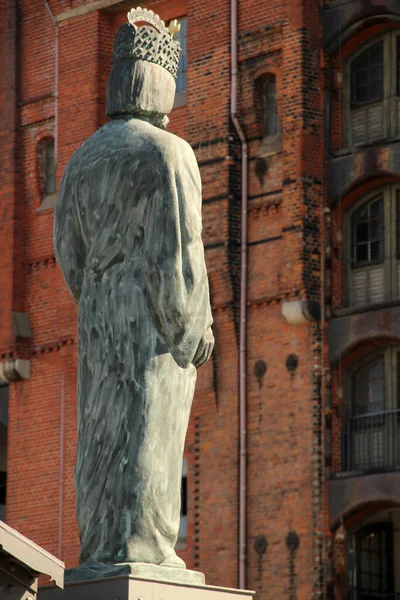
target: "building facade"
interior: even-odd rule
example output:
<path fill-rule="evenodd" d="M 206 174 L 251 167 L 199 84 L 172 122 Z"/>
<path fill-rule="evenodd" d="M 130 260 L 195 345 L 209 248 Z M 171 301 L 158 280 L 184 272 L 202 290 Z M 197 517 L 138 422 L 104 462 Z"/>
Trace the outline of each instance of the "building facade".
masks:
<path fill-rule="evenodd" d="M 168 129 L 189 141 L 197 155 L 203 182 L 203 233 L 210 283 L 216 345 L 212 360 L 200 370 L 185 451 L 182 514 L 178 550 L 188 567 L 203 571 L 209 584 L 255 589 L 259 598 L 378 600 L 400 598 L 400 357 L 400 0 L 299 0 L 239 1 L 162 0 L 144 3 L 167 21 L 177 18 L 182 23 L 179 38 L 183 49 L 175 105 Z M 77 312 L 56 265 L 52 242 L 53 211 L 62 174 L 71 154 L 105 122 L 105 94 L 115 33 L 133 5 L 123 0 L 1 0 L 1 27 L 0 220 L 0 518 L 73 567 L 77 563 L 79 548 L 73 483 L 76 437 Z"/>

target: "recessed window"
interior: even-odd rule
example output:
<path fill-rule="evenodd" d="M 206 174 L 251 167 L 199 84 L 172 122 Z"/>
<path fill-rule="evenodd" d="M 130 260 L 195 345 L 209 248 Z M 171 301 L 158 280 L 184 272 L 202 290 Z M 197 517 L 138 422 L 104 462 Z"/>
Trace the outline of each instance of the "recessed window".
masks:
<path fill-rule="evenodd" d="M 8 386 L 4 385 L 0 383 L 0 520 L 5 521 L 6 515 L 6 495 L 7 473 L 7 442 L 8 420 Z"/>
<path fill-rule="evenodd" d="M 363 471 L 382 470 L 400 467 L 400 446 L 399 442 L 400 424 L 400 414 L 399 391 L 400 359 L 399 348 L 389 347 L 384 350 L 375 354 L 363 361 L 350 371 L 346 387 L 346 419 L 343 430 L 343 470 L 348 471 Z"/>
<path fill-rule="evenodd" d="M 382 261 L 384 257 L 384 226 L 383 197 L 379 196 L 363 205 L 354 213 L 352 220 L 353 244 L 353 263 L 355 267 L 371 264 Z"/>
<path fill-rule="evenodd" d="M 39 175 L 41 191 L 43 196 L 44 196 L 56 193 L 56 175 L 55 152 L 54 138 L 48 137 L 41 140 L 38 145 Z"/>
<path fill-rule="evenodd" d="M 394 546 L 393 526 L 392 522 L 381 522 L 365 526 L 357 531 L 349 540 L 349 568 L 348 572 L 349 588 L 347 597 L 351 600 L 373 600 L 384 599 L 388 600 L 398 598 L 395 589 L 394 567 L 396 554 Z"/>
<path fill-rule="evenodd" d="M 383 40 L 371 46 L 356 59 L 352 64 L 351 73 L 352 99 L 352 106 L 356 108 L 371 102 L 377 102 L 383 100 L 384 91 L 383 86 L 384 54 L 384 49 Z"/>
<path fill-rule="evenodd" d="M 55 153 L 54 140 L 52 140 L 46 144 L 45 153 L 45 195 L 56 193 L 56 182 L 55 159 Z"/>
<path fill-rule="evenodd" d="M 356 204 L 346 216 L 346 233 L 347 249 L 345 258 L 346 264 L 347 294 L 347 305 L 353 307 L 370 305 L 400 297 L 400 245 L 399 241 L 400 227 L 400 188 L 396 186 L 388 186 L 370 195 Z"/>
<path fill-rule="evenodd" d="M 40 206 L 40 210 L 54 208 L 56 199 L 56 194 L 57 190 L 56 185 L 56 169 L 55 148 L 54 137 L 48 137 L 41 139 L 37 146 L 38 166 L 38 175 L 40 192 L 42 200 Z"/>
<path fill-rule="evenodd" d="M 281 131 L 278 110 L 276 83 L 276 79 L 275 75 L 269 74 L 258 78 L 255 83 L 255 114 L 259 130 L 262 136 L 262 140 L 259 151 L 259 155 L 267 155 L 275 153 L 281 150 Z"/>
<path fill-rule="evenodd" d="M 277 107 L 276 90 L 276 77 L 268 77 L 263 82 L 262 97 L 263 95 L 263 135 L 266 136 L 274 135 L 280 132 L 280 126 Z"/>
<path fill-rule="evenodd" d="M 186 99 L 187 81 L 187 30 L 188 22 L 187 18 L 182 18 L 177 20 L 180 25 L 180 30 L 174 34 L 174 40 L 180 44 L 181 48 L 181 53 L 176 82 L 176 97 L 174 106 L 179 106 L 185 104 Z"/>
<path fill-rule="evenodd" d="M 394 137 L 400 134 L 400 35 L 394 31 L 383 36 L 362 47 L 348 63 L 345 99 L 348 126 L 346 131 L 349 145 L 354 146 L 359 146 Z"/>

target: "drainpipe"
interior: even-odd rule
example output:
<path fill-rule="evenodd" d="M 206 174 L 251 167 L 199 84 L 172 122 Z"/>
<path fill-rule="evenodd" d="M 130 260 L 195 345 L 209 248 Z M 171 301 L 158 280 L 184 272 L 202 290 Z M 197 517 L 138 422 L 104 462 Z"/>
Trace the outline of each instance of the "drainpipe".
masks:
<path fill-rule="evenodd" d="M 65 392 L 64 373 L 61 382 L 61 404 L 60 427 L 60 467 L 59 490 L 59 517 L 58 540 L 58 558 L 62 557 L 63 521 L 64 497 L 64 449 L 65 427 Z M 56 173 L 57 173 L 58 155 L 58 108 L 59 86 L 59 31 L 58 24 L 50 7 L 48 0 L 44 0 L 45 6 L 52 20 L 55 27 L 55 87 L 54 91 L 55 105 L 54 110 L 55 114 L 54 131 L 54 157 Z"/>
<path fill-rule="evenodd" d="M 242 176 L 241 181 L 241 238 L 240 243 L 241 251 L 240 274 L 240 318 L 239 341 L 239 589 L 246 589 L 246 561 L 247 557 L 246 538 L 247 534 L 246 527 L 247 448 L 247 389 L 246 376 L 247 350 L 246 327 L 247 295 L 247 226 L 248 184 L 248 146 L 245 135 L 237 115 L 238 75 L 237 41 L 238 23 L 238 0 L 231 0 L 231 99 L 230 108 L 231 118 L 241 143 Z"/>
<path fill-rule="evenodd" d="M 55 113 L 54 136 L 54 156 L 56 172 L 57 172 L 58 154 L 58 108 L 59 86 L 59 32 L 58 23 L 55 18 L 50 6 L 47 0 L 45 0 L 44 3 L 49 13 L 55 27 L 55 87 L 54 91 L 55 105 Z"/>
<path fill-rule="evenodd" d="M 65 429 L 65 385 L 64 372 L 61 379 L 61 404 L 60 427 L 60 466 L 59 489 L 59 517 L 58 540 L 58 558 L 62 558 L 63 523 L 64 499 L 64 451 Z"/>

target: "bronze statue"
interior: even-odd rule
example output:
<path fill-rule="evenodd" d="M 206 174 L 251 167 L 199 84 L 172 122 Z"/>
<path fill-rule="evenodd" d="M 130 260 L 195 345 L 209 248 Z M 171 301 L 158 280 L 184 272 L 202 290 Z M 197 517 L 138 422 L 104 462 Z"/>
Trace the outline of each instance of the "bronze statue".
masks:
<path fill-rule="evenodd" d="M 107 92 L 107 113 L 112 119 L 93 135 L 74 153 L 64 173 L 55 214 L 54 242 L 57 259 L 71 293 L 79 306 L 78 443 L 75 477 L 78 522 L 81 542 L 80 564 L 146 563 L 185 568 L 174 549 L 179 528 L 181 471 L 184 444 L 196 380 L 196 370 L 210 358 L 214 343 L 208 284 L 201 233 L 201 180 L 194 152 L 185 141 L 165 131 L 167 116 L 173 106 L 180 46 L 158 17 L 144 8 L 128 12 L 128 22 L 120 27 L 114 45 L 113 64 Z"/>

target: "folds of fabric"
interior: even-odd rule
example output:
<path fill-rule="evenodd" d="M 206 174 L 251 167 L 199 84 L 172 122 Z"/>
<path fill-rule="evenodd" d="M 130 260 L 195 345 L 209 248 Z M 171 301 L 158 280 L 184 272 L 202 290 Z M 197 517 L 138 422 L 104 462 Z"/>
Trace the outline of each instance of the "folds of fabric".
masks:
<path fill-rule="evenodd" d="M 78 442 L 76 470 L 77 516 L 81 540 L 81 563 L 138 561 L 158 564 L 173 555 L 179 526 L 182 455 L 196 378 L 196 370 L 191 363 L 201 338 L 212 322 L 201 232 L 201 188 L 197 164 L 191 148 L 178 138 L 138 119 L 113 120 L 97 132 L 73 155 L 64 175 L 56 208 L 54 237 L 56 256 L 70 290 L 79 305 Z"/>

